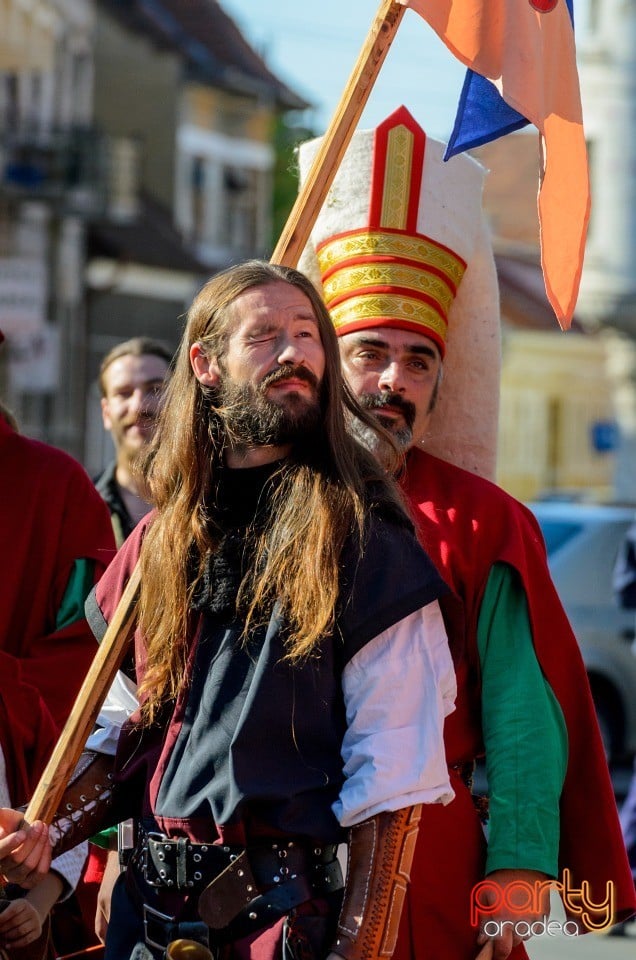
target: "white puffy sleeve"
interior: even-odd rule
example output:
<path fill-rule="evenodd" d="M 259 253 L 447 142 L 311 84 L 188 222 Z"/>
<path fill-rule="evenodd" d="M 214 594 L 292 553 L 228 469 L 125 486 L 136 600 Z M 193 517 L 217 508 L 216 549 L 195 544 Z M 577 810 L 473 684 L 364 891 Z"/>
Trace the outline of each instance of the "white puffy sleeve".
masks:
<path fill-rule="evenodd" d="M 340 795 L 333 808 L 340 823 L 347 828 L 383 811 L 392 811 L 419 803 L 448 803 L 455 797 L 449 781 L 443 741 L 444 718 L 453 711 L 456 694 L 455 675 L 439 604 L 435 601 L 404 618 L 368 642 L 346 665 L 342 678 L 347 724 L 342 746 L 345 780 Z"/>
<path fill-rule="evenodd" d="M 118 671 L 97 718 L 95 728 L 89 737 L 86 745 L 87 749 L 108 755 L 115 755 L 118 741 L 122 726 L 129 716 L 136 711 L 139 705 L 138 701 L 136 684 L 121 671 Z"/>

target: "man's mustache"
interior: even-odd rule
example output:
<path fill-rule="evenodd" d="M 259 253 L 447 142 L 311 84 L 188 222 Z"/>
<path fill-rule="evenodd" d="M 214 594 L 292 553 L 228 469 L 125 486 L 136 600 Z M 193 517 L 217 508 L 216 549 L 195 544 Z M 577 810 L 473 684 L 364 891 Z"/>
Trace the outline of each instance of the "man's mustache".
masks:
<path fill-rule="evenodd" d="M 126 428 L 137 425 L 145 426 L 148 425 L 152 425 L 157 422 L 158 417 L 156 414 L 146 413 L 148 414 L 142 413 L 141 414 L 127 418 L 121 421 L 121 427 Z"/>
<path fill-rule="evenodd" d="M 416 408 L 413 403 L 405 399 L 398 393 L 387 393 L 377 394 L 364 394 L 358 398 L 359 402 L 364 409 L 382 414 L 383 408 L 390 407 L 401 412 L 407 427 L 412 428 L 416 415 Z"/>
<path fill-rule="evenodd" d="M 313 387 L 317 393 L 319 386 L 318 378 L 308 369 L 301 365 L 285 365 L 280 367 L 264 377 L 259 386 L 260 392 L 265 392 L 271 385 L 276 384 L 289 379 L 303 380 Z"/>

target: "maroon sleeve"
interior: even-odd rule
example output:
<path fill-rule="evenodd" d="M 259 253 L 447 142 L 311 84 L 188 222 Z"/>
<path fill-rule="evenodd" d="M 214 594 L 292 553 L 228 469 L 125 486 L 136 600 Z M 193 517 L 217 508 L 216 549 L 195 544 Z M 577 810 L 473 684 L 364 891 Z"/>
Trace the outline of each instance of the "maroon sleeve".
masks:
<path fill-rule="evenodd" d="M 84 616 L 58 630 L 55 622 L 76 560 L 91 560 L 96 579 L 114 555 L 114 543 L 108 510 L 82 466 L 62 451 L 17 434 L 0 417 L 0 529 L 4 546 L 0 554 L 0 651 L 3 682 L 0 692 L 0 742 L 11 777 L 10 788 L 13 801 L 29 792 L 38 778 L 52 745 L 68 715 L 97 647 Z"/>
<path fill-rule="evenodd" d="M 139 558 L 144 536 L 154 512 L 139 523 L 121 547 L 87 599 L 86 606 L 86 616 L 92 631 L 98 642 L 101 640 L 108 625 L 111 621 L 123 593 Z"/>
<path fill-rule="evenodd" d="M 115 552 L 114 541 L 108 509 L 87 475 L 79 465 L 73 464 L 73 469 L 69 470 L 59 526 L 59 539 L 52 567 L 46 615 L 39 629 L 34 629 L 25 645 L 20 658 L 23 678 L 39 690 L 58 728 L 63 726 L 94 656 L 96 648 L 92 634 L 84 616 L 60 629 L 56 629 L 56 619 L 64 597 L 75 562 L 82 559 L 94 562 L 94 583 L 99 579 Z"/>

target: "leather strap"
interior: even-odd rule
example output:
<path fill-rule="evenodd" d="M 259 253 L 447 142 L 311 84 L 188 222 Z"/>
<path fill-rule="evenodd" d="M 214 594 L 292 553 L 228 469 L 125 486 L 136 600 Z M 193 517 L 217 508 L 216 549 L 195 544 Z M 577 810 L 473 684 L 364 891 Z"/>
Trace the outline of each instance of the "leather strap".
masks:
<path fill-rule="evenodd" d="M 265 890 L 260 891 L 246 880 L 253 879 L 248 862 L 238 858 L 212 883 L 202 893 L 199 899 L 198 910 L 199 914 L 216 934 L 220 942 L 228 942 L 239 939 L 275 921 L 288 913 L 295 907 L 315 897 L 328 897 L 342 889 L 342 874 L 337 859 L 330 863 L 317 865 L 311 874 L 294 874 Z"/>
<path fill-rule="evenodd" d="M 84 751 L 81 756 L 61 800 L 61 804 L 51 824 L 51 834 L 54 844 L 53 855 L 58 856 L 107 827 L 115 825 L 119 817 L 108 817 L 113 810 L 114 757 L 92 751 Z"/>
<path fill-rule="evenodd" d="M 351 828 L 349 838 L 348 865 L 343 905 L 332 950 L 346 960 L 379 960 L 392 957 L 395 948 L 400 918 L 409 879 L 421 813 L 421 804 L 392 812 L 383 812 Z"/>

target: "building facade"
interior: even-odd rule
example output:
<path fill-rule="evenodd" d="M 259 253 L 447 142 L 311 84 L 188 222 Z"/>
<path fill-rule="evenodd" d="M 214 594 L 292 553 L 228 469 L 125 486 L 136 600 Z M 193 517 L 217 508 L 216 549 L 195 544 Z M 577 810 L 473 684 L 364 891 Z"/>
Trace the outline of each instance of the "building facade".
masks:
<path fill-rule="evenodd" d="M 0 391 L 25 433 L 63 447 L 97 472 L 107 455 L 94 384 L 101 356 L 119 340 L 143 333 L 177 345 L 185 308 L 200 285 L 214 272 L 245 257 L 268 256 L 271 245 L 274 122 L 287 111 L 305 109 L 308 105 L 269 70 L 216 0 L 155 0 L 0 0 L 0 325 L 8 339 L 0 359 Z"/>
<path fill-rule="evenodd" d="M 0 5 L 0 324 L 8 338 L 0 378 L 1 390 L 25 431 L 78 453 L 83 421 L 84 352 L 83 297 L 82 278 L 87 218 L 93 215 L 100 201 L 99 173 L 96 162 L 95 132 L 91 124 L 93 7 L 84 0 L 4 0 Z M 63 357 L 72 360 L 62 377 Z"/>

